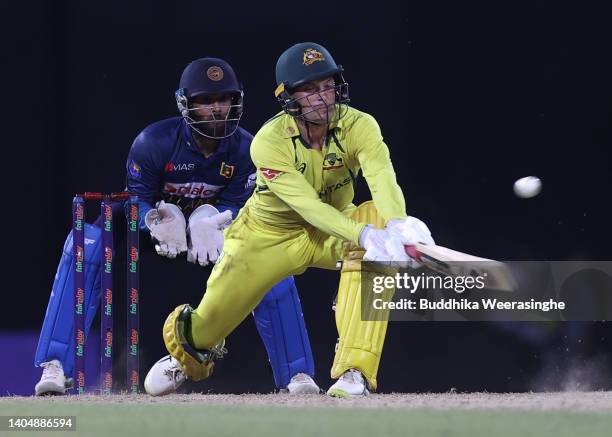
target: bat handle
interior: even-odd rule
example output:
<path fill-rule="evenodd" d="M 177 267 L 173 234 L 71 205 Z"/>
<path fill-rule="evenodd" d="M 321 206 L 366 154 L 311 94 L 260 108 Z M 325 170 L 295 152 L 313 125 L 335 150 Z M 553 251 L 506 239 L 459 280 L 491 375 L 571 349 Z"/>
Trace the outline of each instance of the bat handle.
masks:
<path fill-rule="evenodd" d="M 421 254 L 419 253 L 414 245 L 406 245 L 404 246 L 406 254 L 416 261 L 421 261 Z"/>

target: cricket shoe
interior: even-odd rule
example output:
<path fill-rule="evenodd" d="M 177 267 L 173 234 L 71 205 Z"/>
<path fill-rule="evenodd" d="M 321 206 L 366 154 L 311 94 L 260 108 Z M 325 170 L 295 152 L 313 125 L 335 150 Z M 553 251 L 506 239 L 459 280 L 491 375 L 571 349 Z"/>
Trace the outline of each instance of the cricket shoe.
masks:
<path fill-rule="evenodd" d="M 149 371 L 144 382 L 145 391 L 150 395 L 155 396 L 160 396 L 175 392 L 188 378 L 181 369 L 179 363 L 174 357 L 167 355 L 155 363 Z"/>
<path fill-rule="evenodd" d="M 320 388 L 315 382 L 312 377 L 307 374 L 303 373 L 296 373 L 291 379 L 287 387 L 284 391 L 292 395 L 309 394 L 320 394 Z"/>
<path fill-rule="evenodd" d="M 362 374 L 357 370 L 353 369 L 349 369 L 328 389 L 327 394 L 330 396 L 335 397 L 346 398 L 356 396 L 367 396 L 369 393 L 366 383 Z"/>
<path fill-rule="evenodd" d="M 35 386 L 35 396 L 54 395 L 60 395 L 65 394 L 66 390 L 72 388 L 72 378 L 66 378 L 64 374 L 63 367 L 59 360 L 54 359 L 48 362 L 41 363 L 41 367 L 44 369 L 40 381 Z"/>

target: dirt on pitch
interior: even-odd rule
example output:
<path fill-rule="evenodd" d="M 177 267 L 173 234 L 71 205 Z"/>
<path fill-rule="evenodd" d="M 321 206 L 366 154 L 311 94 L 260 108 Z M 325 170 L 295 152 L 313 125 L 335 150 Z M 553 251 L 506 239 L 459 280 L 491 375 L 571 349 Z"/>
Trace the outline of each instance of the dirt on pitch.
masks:
<path fill-rule="evenodd" d="M 323 395 L 253 394 L 234 395 L 230 394 L 177 394 L 160 397 L 153 397 L 143 394 L 135 395 L 127 394 L 66 396 L 46 398 L 24 397 L 0 397 L 0 407 L 3 401 L 47 402 L 68 403 L 72 402 L 103 403 L 179 404 L 184 403 L 218 405 L 233 405 L 263 407 L 274 407 L 327 408 L 331 407 L 344 408 L 381 408 L 446 410 L 451 409 L 479 410 L 504 409 L 540 411 L 562 410 L 567 411 L 592 411 L 612 413 L 612 392 L 558 392 L 536 393 L 441 393 L 411 394 L 401 393 L 375 394 L 365 397 L 346 399 L 331 398 Z"/>

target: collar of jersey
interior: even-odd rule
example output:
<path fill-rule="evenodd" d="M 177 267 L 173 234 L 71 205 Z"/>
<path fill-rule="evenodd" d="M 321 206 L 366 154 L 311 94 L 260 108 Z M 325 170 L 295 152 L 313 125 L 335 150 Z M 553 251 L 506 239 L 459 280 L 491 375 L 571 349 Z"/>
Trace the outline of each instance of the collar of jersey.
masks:
<path fill-rule="evenodd" d="M 295 120 L 295 118 L 287 114 L 284 117 L 283 123 L 282 134 L 283 138 L 287 138 L 300 137 L 299 129 Z M 331 131 L 337 128 L 341 130 L 343 126 L 343 120 L 342 118 L 331 124 L 328 131 Z"/>
<path fill-rule="evenodd" d="M 187 148 L 195 152 L 200 153 L 200 151 L 194 138 L 192 129 L 188 126 L 184 119 L 183 122 L 183 128 L 184 136 Z M 238 129 L 232 136 L 219 140 L 219 144 L 216 151 L 208 157 L 223 153 L 228 150 L 231 139 L 236 135 L 238 135 Z"/>

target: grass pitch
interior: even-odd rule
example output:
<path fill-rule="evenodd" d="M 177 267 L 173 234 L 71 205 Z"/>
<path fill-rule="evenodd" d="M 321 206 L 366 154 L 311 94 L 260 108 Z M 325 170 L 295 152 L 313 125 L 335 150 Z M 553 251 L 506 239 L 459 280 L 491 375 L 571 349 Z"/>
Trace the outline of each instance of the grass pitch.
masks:
<path fill-rule="evenodd" d="M 390 394 L 372 395 L 366 398 L 344 400 L 312 395 L 297 397 L 279 394 L 219 395 L 174 395 L 161 398 L 152 398 L 145 395 L 81 396 L 69 396 L 50 398 L 12 397 L 0 398 L 0 416 L 62 415 L 76 416 L 76 432 L 52 432 L 53 436 L 108 436 L 117 437 L 125 435 L 162 436 L 247 436 L 251 437 L 302 436 L 314 437 L 331 436 L 425 436 L 556 436 L 609 436 L 612 429 L 612 392 L 569 392 L 564 393 L 490 394 L 484 393 L 462 394 Z M 19 436 L 35 435 L 40 436 L 41 432 L 21 432 Z"/>

